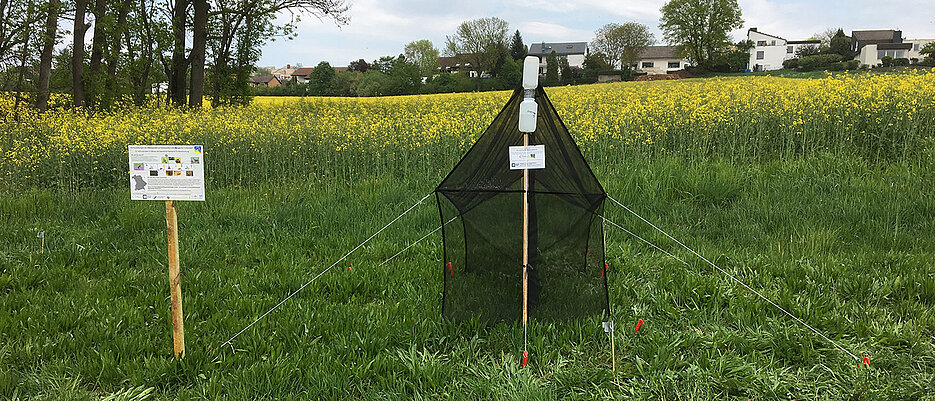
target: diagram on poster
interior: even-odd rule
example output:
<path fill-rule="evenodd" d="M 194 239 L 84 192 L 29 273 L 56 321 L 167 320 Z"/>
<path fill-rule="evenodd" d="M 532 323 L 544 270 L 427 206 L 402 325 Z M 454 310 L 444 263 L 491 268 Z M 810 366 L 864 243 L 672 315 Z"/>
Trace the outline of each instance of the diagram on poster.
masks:
<path fill-rule="evenodd" d="M 129 159 L 129 181 L 132 200 L 178 200 L 205 201 L 204 154 L 202 145 L 150 145 L 136 146 L 132 145 L 128 147 Z"/>

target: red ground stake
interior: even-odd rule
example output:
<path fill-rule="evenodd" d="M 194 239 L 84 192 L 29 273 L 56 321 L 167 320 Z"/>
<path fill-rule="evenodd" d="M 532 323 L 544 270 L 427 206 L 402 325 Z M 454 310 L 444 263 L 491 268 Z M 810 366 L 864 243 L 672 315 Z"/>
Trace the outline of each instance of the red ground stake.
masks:
<path fill-rule="evenodd" d="M 528 351 L 524 351 L 523 354 L 522 362 L 522 366 L 524 369 L 527 365 L 528 357 Z"/>
<path fill-rule="evenodd" d="M 601 277 L 603 277 L 605 276 L 605 272 L 609 269 L 609 265 L 606 263 L 605 262 L 604 268 L 601 273 Z"/>
<path fill-rule="evenodd" d="M 865 365 L 869 367 L 870 363 L 869 357 L 865 356 L 862 360 L 862 365 Z"/>
<path fill-rule="evenodd" d="M 347 270 L 350 271 L 352 271 L 352 267 L 350 266 L 348 266 Z"/>
<path fill-rule="evenodd" d="M 451 276 L 455 275 L 454 274 L 452 264 L 451 262 L 448 262 L 447 265 L 450 271 Z"/>
<path fill-rule="evenodd" d="M 643 320 L 639 318 L 634 331 L 637 332 L 638 332 L 641 327 L 643 323 Z"/>

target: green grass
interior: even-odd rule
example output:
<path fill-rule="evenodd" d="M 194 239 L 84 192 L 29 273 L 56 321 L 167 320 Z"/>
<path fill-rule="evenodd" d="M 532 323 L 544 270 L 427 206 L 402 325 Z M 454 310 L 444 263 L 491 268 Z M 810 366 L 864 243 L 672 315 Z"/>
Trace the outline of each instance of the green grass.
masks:
<path fill-rule="evenodd" d="M 610 372 L 609 338 L 601 331 L 598 317 L 561 323 L 532 321 L 530 368 L 519 369 L 522 340 L 519 324 L 452 323 L 439 316 L 441 281 L 440 239 L 436 235 L 382 268 L 378 263 L 440 223 L 435 206 L 428 202 L 236 340 L 233 348 L 213 349 L 431 189 L 442 177 L 384 177 L 357 182 L 321 181 L 211 190 L 208 203 L 184 203 L 179 206 L 187 357 L 179 363 L 172 360 L 164 210 L 160 202 L 131 202 L 125 190 L 89 190 L 70 195 L 33 189 L 0 199 L 0 399 L 76 400 L 117 399 L 602 399 L 932 399 L 935 389 L 935 165 L 875 165 L 851 158 L 817 156 L 795 160 L 736 163 L 665 158 L 593 166 L 608 192 L 861 356 L 869 355 L 872 367 L 858 369 L 855 361 L 681 251 L 675 254 L 694 263 L 689 269 L 617 231 L 608 232 L 611 302 L 616 326 L 617 373 Z M 616 207 L 607 206 L 608 217 L 668 249 L 677 248 Z M 39 253 L 38 230 L 47 234 L 46 252 Z M 646 322 L 638 334 L 632 328 L 639 317 Z"/>

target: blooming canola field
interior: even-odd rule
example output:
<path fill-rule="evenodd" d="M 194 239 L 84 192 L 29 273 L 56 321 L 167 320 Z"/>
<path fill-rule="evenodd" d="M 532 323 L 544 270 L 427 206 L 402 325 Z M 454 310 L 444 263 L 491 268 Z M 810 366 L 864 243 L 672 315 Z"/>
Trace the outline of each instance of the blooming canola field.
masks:
<path fill-rule="evenodd" d="M 232 185 L 321 177 L 351 177 L 389 171 L 404 174 L 440 173 L 449 169 L 480 134 L 510 96 L 509 92 L 494 92 L 369 98 L 258 98 L 248 107 L 182 111 L 156 104 L 141 108 L 127 107 L 93 115 L 63 108 L 39 115 L 29 111 L 14 111 L 12 98 L 0 99 L 0 188 L 48 187 L 75 190 L 87 187 L 111 187 L 125 184 L 127 144 L 204 143 L 211 184 Z M 673 154 L 687 157 L 764 158 L 792 158 L 821 153 L 844 153 L 875 160 L 913 160 L 930 152 L 935 134 L 935 70 L 895 74 L 842 74 L 813 79 L 796 79 L 761 76 L 618 83 L 546 88 L 562 119 L 592 163 L 617 162 L 628 157 Z"/>

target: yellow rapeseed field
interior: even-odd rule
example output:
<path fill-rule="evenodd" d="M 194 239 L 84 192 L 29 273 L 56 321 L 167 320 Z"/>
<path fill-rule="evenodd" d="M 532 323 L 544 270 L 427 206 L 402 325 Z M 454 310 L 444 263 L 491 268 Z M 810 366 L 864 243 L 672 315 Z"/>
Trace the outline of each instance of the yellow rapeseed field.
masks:
<path fill-rule="evenodd" d="M 374 98 L 258 98 L 249 107 L 182 111 L 155 104 L 139 109 L 129 107 L 97 115 L 61 108 L 39 115 L 25 109 L 15 112 L 11 98 L 0 98 L 0 188 L 51 187 L 74 189 L 90 186 L 125 185 L 127 144 L 204 143 L 212 183 L 222 185 L 335 176 L 352 176 L 390 170 L 410 173 L 445 172 L 483 131 L 509 97 L 509 91 Z M 761 76 L 618 83 L 548 88 L 548 94 L 587 157 L 596 162 L 616 161 L 632 155 L 681 154 L 690 157 L 792 157 L 825 152 L 846 152 L 869 158 L 906 159 L 930 152 L 935 134 L 935 70 L 896 74 L 843 74 L 814 79 L 795 79 Z"/>

